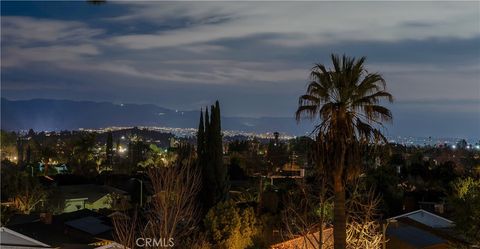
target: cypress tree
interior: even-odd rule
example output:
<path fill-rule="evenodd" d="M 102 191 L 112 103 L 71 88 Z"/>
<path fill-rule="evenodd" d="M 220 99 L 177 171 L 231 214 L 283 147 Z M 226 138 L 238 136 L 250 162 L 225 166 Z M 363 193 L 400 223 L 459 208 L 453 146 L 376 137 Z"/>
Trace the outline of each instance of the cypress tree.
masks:
<path fill-rule="evenodd" d="M 219 135 L 221 136 L 221 127 L 220 110 L 219 102 L 218 99 L 215 103 L 216 119 L 217 117 L 216 123 L 217 121 L 218 131 Z"/>
<path fill-rule="evenodd" d="M 210 176 L 209 182 L 213 187 L 211 194 L 211 206 L 214 206 L 219 200 L 219 182 L 217 169 L 216 164 L 216 159 L 217 147 L 215 135 L 217 127 L 216 122 L 216 112 L 213 105 L 210 108 L 210 122 L 208 132 L 208 143 L 207 147 L 209 148 L 207 157 L 208 157 L 207 165 Z"/>
<path fill-rule="evenodd" d="M 206 212 L 217 203 L 226 199 L 227 199 L 229 187 L 228 180 L 227 167 L 223 165 L 223 141 L 221 132 L 220 111 L 218 100 L 216 103 L 205 110 L 205 116 L 201 114 L 197 136 L 197 144 L 198 164 L 202 171 L 203 182 L 201 194 L 201 200 L 204 204 L 204 211 Z"/>
<path fill-rule="evenodd" d="M 205 152 L 206 153 L 207 153 L 209 149 L 207 145 L 208 145 L 209 132 L 210 128 L 210 119 L 208 109 L 208 105 L 206 108 L 204 121 L 205 125 L 204 141 L 205 147 L 204 146 Z"/>
<path fill-rule="evenodd" d="M 206 169 L 205 146 L 206 148 L 205 139 L 206 141 L 205 134 L 205 126 L 203 110 L 201 108 L 199 123 L 197 133 L 197 167 L 199 168 L 202 175 L 202 183 L 201 189 L 199 195 L 199 201 L 205 204 L 206 200 L 207 197 L 208 199 L 208 193 L 207 186 L 205 186 L 206 182 Z"/>
<path fill-rule="evenodd" d="M 210 108 L 210 120 L 207 137 L 208 135 L 208 146 L 206 146 L 210 149 L 208 151 L 208 155 L 209 161 L 207 162 L 211 165 L 209 166 L 213 172 L 214 176 L 216 176 L 216 169 L 215 165 L 217 148 L 216 137 L 217 124 L 216 121 L 216 112 L 213 105 Z M 215 183 L 218 179 L 214 179 Z"/>
<path fill-rule="evenodd" d="M 220 201 L 227 200 L 229 191 L 228 172 L 228 167 L 223 164 L 223 139 L 221 129 L 221 119 L 219 102 L 218 99 L 215 103 L 214 111 L 215 113 L 214 117 L 215 129 L 214 135 L 215 145 L 215 160 L 214 158 L 215 165 L 217 184 L 217 200 Z"/>
<path fill-rule="evenodd" d="M 201 110 L 200 115 L 200 119 L 197 134 L 197 157 L 200 162 L 203 158 L 203 155 L 205 144 L 204 145 L 205 140 L 204 135 L 205 137 L 205 132 L 203 116 L 203 110 Z"/>
<path fill-rule="evenodd" d="M 209 115 L 208 106 L 205 110 L 205 117 L 201 112 L 197 141 L 198 166 L 200 167 L 202 174 L 202 185 L 200 193 L 200 200 L 203 204 L 205 214 L 214 204 L 214 197 L 213 193 L 215 189 L 214 185 L 212 181 L 214 181 L 214 172 L 212 172 L 210 165 L 210 161 L 209 152 L 211 151 L 209 143 L 210 118 Z"/>

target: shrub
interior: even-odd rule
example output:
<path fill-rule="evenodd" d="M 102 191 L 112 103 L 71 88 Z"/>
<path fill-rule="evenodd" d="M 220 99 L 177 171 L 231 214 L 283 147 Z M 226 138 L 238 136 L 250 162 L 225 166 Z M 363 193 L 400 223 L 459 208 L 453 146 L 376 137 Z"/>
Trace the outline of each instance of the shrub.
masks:
<path fill-rule="evenodd" d="M 243 249 L 253 245 L 253 236 L 257 233 L 255 213 L 251 207 L 243 209 L 238 208 L 233 201 L 227 201 L 225 202 L 221 202 L 209 210 L 204 220 L 207 236 L 211 242 L 215 245 L 216 248 L 223 249 Z"/>

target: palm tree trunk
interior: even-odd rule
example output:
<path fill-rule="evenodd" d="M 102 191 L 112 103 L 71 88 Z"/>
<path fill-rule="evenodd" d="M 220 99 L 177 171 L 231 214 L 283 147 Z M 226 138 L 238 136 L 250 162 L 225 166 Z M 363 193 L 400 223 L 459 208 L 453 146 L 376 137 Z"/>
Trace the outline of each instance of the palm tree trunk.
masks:
<path fill-rule="evenodd" d="M 320 198 L 320 203 L 321 209 L 319 221 L 320 224 L 319 237 L 318 243 L 319 249 L 323 249 L 324 233 L 323 235 L 324 230 L 325 214 L 325 204 L 326 206 L 325 190 L 326 186 L 325 185 L 325 179 L 323 176 L 321 181 Z"/>
<path fill-rule="evenodd" d="M 333 181 L 334 179 L 334 218 L 333 222 L 334 228 L 334 249 L 346 249 L 346 221 L 345 198 L 345 188 L 341 176 L 335 175 Z"/>

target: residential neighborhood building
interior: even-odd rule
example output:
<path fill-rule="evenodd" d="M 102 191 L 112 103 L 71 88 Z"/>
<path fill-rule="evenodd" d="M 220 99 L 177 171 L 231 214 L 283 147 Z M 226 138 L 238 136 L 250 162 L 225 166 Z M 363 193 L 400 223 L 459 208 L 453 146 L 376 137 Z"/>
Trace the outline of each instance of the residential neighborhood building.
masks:
<path fill-rule="evenodd" d="M 111 219 L 107 214 L 103 214 L 86 209 L 83 209 L 78 211 L 56 215 L 45 216 L 41 215 L 34 218 L 33 215 L 18 215 L 12 219 L 13 222 L 6 227 L 2 227 L 1 248 L 5 246 L 14 246 L 4 248 L 94 248 L 107 246 L 113 243 L 113 227 Z M 25 244 L 29 247 L 20 247 Z M 15 238 L 8 240 L 5 239 Z"/>
<path fill-rule="evenodd" d="M 0 227 L 0 248 L 5 249 L 32 249 L 43 248 L 41 249 L 48 248 L 54 248 L 33 238 L 17 232 L 5 227 Z"/>
<path fill-rule="evenodd" d="M 62 193 L 62 197 L 64 200 L 65 204 L 63 212 L 67 213 L 84 209 L 88 209 L 96 211 L 102 209 L 111 209 L 116 206 L 120 206 L 129 198 L 127 192 L 119 189 L 104 185 L 86 184 L 80 185 L 67 185 L 58 187 L 60 193 Z"/>
<path fill-rule="evenodd" d="M 453 235 L 453 229 L 455 225 L 453 221 L 422 209 L 414 211 L 387 219 L 388 225 L 386 230 L 387 246 L 388 249 L 445 249 L 452 248 L 452 245 L 463 245 L 466 243 Z"/>

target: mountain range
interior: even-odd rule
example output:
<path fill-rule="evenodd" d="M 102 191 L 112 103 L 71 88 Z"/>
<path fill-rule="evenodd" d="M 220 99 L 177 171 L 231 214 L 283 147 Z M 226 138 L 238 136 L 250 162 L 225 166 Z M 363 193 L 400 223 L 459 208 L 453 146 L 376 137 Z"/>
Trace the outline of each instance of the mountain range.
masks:
<path fill-rule="evenodd" d="M 109 102 L 101 102 L 43 99 L 19 100 L 10 100 L 1 98 L 1 129 L 15 131 L 32 129 L 36 131 L 69 130 L 75 130 L 81 128 L 101 128 L 113 126 L 154 126 L 161 127 L 194 128 L 198 126 L 200 111 L 181 111 L 168 109 L 151 104 L 117 104 Z M 294 135 L 301 135 L 311 130 L 312 125 L 308 122 L 297 123 L 293 117 L 262 117 L 258 118 L 244 117 L 230 117 L 222 116 L 222 128 L 226 130 L 235 130 L 249 132 L 271 132 L 276 131 Z"/>

